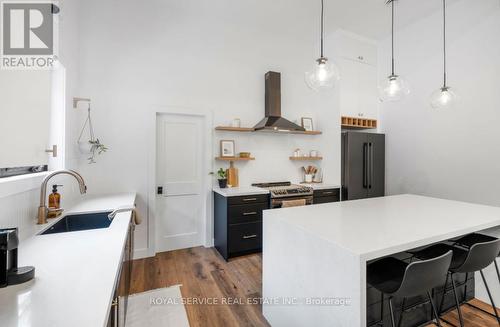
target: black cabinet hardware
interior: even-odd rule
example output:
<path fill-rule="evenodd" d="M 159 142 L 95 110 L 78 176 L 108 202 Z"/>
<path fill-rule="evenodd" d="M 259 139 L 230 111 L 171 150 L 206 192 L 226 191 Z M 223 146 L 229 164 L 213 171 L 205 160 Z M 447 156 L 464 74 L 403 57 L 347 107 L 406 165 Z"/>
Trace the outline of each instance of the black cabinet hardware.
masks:
<path fill-rule="evenodd" d="M 254 234 L 252 235 L 247 235 L 243 236 L 243 239 L 248 239 L 255 238 L 259 235 Z"/>

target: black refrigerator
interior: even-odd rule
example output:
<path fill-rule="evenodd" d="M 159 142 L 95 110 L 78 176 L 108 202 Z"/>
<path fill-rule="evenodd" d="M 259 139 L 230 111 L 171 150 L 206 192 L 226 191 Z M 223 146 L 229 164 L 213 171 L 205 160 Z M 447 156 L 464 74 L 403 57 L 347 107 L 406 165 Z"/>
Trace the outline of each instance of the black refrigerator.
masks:
<path fill-rule="evenodd" d="M 381 134 L 354 132 L 342 132 L 342 160 L 341 164 L 342 176 L 342 201 L 385 196 L 385 135 Z"/>

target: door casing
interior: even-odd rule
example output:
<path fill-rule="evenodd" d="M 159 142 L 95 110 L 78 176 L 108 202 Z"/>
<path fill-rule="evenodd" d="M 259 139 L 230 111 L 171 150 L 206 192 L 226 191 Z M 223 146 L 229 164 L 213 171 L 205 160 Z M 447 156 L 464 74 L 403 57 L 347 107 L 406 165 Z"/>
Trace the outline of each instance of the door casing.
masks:
<path fill-rule="evenodd" d="M 208 174 L 213 170 L 213 149 L 212 145 L 213 131 L 213 115 L 211 111 L 179 106 L 154 106 L 148 120 L 149 131 L 148 144 L 148 202 L 148 247 L 147 252 L 139 256 L 153 256 L 156 254 L 155 233 L 155 228 L 157 219 L 156 214 L 156 186 L 157 180 L 156 176 L 157 120 L 157 116 L 164 114 L 168 114 L 203 117 L 204 152 L 203 169 L 206 173 L 202 178 L 202 198 L 206 209 L 203 217 L 202 230 L 202 242 L 205 247 L 209 247 L 213 246 L 213 213 L 212 206 L 213 202 L 212 187 L 212 176 Z"/>

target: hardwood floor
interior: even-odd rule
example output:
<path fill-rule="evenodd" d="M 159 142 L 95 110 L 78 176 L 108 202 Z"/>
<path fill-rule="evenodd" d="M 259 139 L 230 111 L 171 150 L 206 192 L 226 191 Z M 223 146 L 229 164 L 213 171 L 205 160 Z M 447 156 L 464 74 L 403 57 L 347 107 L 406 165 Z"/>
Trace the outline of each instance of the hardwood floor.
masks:
<path fill-rule="evenodd" d="M 226 263 L 214 248 L 197 247 L 189 249 L 160 253 L 154 257 L 134 261 L 131 290 L 134 293 L 181 284 L 181 292 L 187 302 L 186 309 L 191 327 L 204 326 L 269 326 L 261 312 L 261 305 L 257 302 L 261 296 L 262 280 L 261 276 L 262 258 L 261 253 L 233 259 Z M 498 326 L 494 318 L 465 304 L 462 309 L 466 327 L 489 327 Z M 455 326 L 459 325 L 457 312 L 453 311 L 443 317 Z M 477 300 L 472 300 L 474 304 L 491 312 L 491 306 Z M 453 325 L 443 324 L 443 327 Z"/>

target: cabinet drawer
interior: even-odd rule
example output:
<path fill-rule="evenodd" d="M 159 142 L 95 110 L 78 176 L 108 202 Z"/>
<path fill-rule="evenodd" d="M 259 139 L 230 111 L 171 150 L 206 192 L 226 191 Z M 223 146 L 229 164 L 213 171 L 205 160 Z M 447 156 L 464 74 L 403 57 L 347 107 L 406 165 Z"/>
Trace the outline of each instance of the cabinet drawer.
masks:
<path fill-rule="evenodd" d="M 229 225 L 229 252 L 234 253 L 252 250 L 260 249 L 262 246 L 262 222 L 257 222 L 253 223 L 248 223 L 233 225 Z"/>
<path fill-rule="evenodd" d="M 268 203 L 269 201 L 269 195 L 267 194 L 259 194 L 257 195 L 240 196 L 234 197 L 229 197 L 228 200 L 228 205 L 239 205 L 243 204 L 264 203 Z"/>
<path fill-rule="evenodd" d="M 314 197 L 339 197 L 340 193 L 340 189 L 325 189 L 323 190 L 315 190 L 314 193 Z"/>
<path fill-rule="evenodd" d="M 339 202 L 340 200 L 338 196 L 326 196 L 324 197 L 314 197 L 313 202 L 313 204 L 319 204 L 326 203 Z"/>
<path fill-rule="evenodd" d="M 246 205 L 233 205 L 228 207 L 228 223 L 233 224 L 253 222 L 260 221 L 262 220 L 262 210 L 268 209 L 268 203 L 256 203 L 258 204 Z"/>

